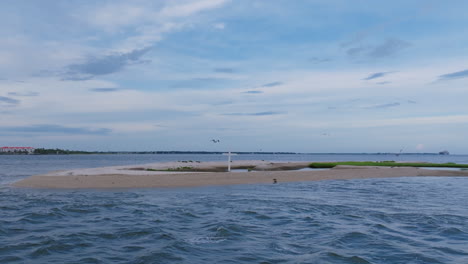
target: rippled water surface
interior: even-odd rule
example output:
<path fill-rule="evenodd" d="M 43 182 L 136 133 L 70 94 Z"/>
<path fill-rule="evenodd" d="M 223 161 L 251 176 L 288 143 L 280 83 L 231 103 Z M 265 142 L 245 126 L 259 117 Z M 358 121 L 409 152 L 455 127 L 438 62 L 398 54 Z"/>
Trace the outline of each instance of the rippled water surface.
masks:
<path fill-rule="evenodd" d="M 8 180 L 0 184 L 0 263 L 468 263 L 468 179 L 459 177 L 441 178 L 436 177 L 376 179 L 214 187 L 171 189 L 92 190 L 37 190 L 12 188 L 6 183 L 45 168 L 24 163 L 23 168 L 0 175 Z"/>

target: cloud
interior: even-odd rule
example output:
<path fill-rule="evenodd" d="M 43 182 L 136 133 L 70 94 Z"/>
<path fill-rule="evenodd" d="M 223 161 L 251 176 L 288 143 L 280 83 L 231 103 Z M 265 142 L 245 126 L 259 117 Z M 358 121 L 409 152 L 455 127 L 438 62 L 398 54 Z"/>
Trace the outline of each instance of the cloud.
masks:
<path fill-rule="evenodd" d="M 408 48 L 412 44 L 406 41 L 394 38 L 386 39 L 383 43 L 377 45 L 361 46 L 349 48 L 346 52 L 349 56 L 356 58 L 367 59 L 377 59 L 392 56 L 396 54 L 402 50 Z"/>
<path fill-rule="evenodd" d="M 221 101 L 212 103 L 211 105 L 216 106 L 229 105 L 234 103 L 235 102 L 231 100 L 227 100 L 225 101 Z"/>
<path fill-rule="evenodd" d="M 361 80 L 372 80 L 378 78 L 383 77 L 391 73 L 392 72 L 379 72 L 371 74 L 369 76 Z"/>
<path fill-rule="evenodd" d="M 383 44 L 376 46 L 369 52 L 369 56 L 375 58 L 379 58 L 393 55 L 400 51 L 401 50 L 406 48 L 412 45 L 408 42 L 402 40 L 396 39 L 392 38 L 394 39 L 387 39 Z"/>
<path fill-rule="evenodd" d="M 92 88 L 88 90 L 91 90 L 89 91 L 96 92 L 113 92 L 121 90 L 118 88 Z"/>
<path fill-rule="evenodd" d="M 72 127 L 67 127 L 59 125 L 44 124 L 40 125 L 24 126 L 12 127 L 0 128 L 0 130 L 8 132 L 31 133 L 59 134 L 72 134 L 93 135 L 105 135 L 109 134 L 112 130 L 105 128 L 94 128 Z"/>
<path fill-rule="evenodd" d="M 375 105 L 367 107 L 364 108 L 368 109 L 376 109 L 389 108 L 394 107 L 402 105 L 401 104 L 397 102 L 393 103 L 391 103 Z"/>
<path fill-rule="evenodd" d="M 275 82 L 273 82 L 262 85 L 261 87 L 271 87 L 278 86 L 283 84 L 283 82 L 277 81 Z"/>
<path fill-rule="evenodd" d="M 214 72 L 223 73 L 232 73 L 236 72 L 236 70 L 232 68 L 226 68 L 220 67 L 222 68 L 217 68 L 213 69 Z"/>
<path fill-rule="evenodd" d="M 282 114 L 281 112 L 265 111 L 267 112 L 263 112 L 247 113 L 228 113 L 222 115 L 229 116 L 263 116 L 278 115 Z"/>
<path fill-rule="evenodd" d="M 460 71 L 446 74 L 442 75 L 439 76 L 438 80 L 441 81 L 450 80 L 454 79 L 467 78 L 468 76 L 468 69 L 466 70 Z"/>
<path fill-rule="evenodd" d="M 141 1 L 112 1 L 94 9 L 85 9 L 83 17 L 85 21 L 91 24 L 109 32 L 118 32 L 123 28 L 137 25 L 142 23 L 154 25 L 158 22 L 184 17 L 190 16 L 203 11 L 216 8 L 227 2 L 226 0 L 201 0 L 195 1 L 190 1 L 161 1 L 161 3 L 149 4 L 144 5 Z M 160 10 L 155 10 L 155 7 L 161 7 Z M 152 21 L 156 23 L 151 24 Z"/>
<path fill-rule="evenodd" d="M 352 56 L 356 56 L 361 54 L 362 53 L 363 53 L 369 49 L 368 47 L 352 47 L 354 48 L 350 48 L 346 51 L 347 55 Z"/>
<path fill-rule="evenodd" d="M 235 80 L 230 78 L 212 77 L 197 77 L 195 78 L 184 79 L 174 80 L 170 80 L 168 86 L 171 88 L 212 88 L 216 87 L 217 88 L 226 83 L 229 83 L 234 81 Z"/>
<path fill-rule="evenodd" d="M 152 46 L 164 39 L 165 34 L 171 33 L 177 31 L 187 28 L 191 30 L 195 29 L 201 23 L 195 17 L 211 10 L 221 7 L 230 0 L 188 0 L 166 1 L 151 1 L 143 0 L 141 1 L 96 1 L 99 3 L 87 5 L 79 5 L 77 12 L 73 12 L 73 17 L 82 23 L 78 25 L 88 24 L 90 29 L 105 31 L 100 34 L 93 34 L 83 41 L 92 40 L 102 40 L 119 49 L 126 52 L 143 47 Z M 219 21 L 213 21 L 208 25 L 216 29 L 216 27 L 221 28 L 224 24 Z M 110 36 L 110 40 L 104 40 Z"/>
<path fill-rule="evenodd" d="M 159 14 L 160 16 L 167 17 L 180 17 L 187 16 L 206 10 L 216 8 L 226 3 L 228 0 L 200 0 L 202 1 L 191 2 L 179 5 L 168 6 L 163 8 Z"/>
<path fill-rule="evenodd" d="M 384 31 L 388 27 L 397 24 L 399 24 L 405 21 L 411 20 L 425 14 L 432 8 L 432 3 L 426 4 L 419 4 L 417 8 L 412 11 L 409 15 L 405 16 L 392 16 L 392 19 L 371 26 L 367 28 L 356 33 L 352 39 L 341 44 L 342 48 L 343 47 L 349 46 L 355 43 L 361 42 L 370 36 L 376 35 L 378 33 Z"/>
<path fill-rule="evenodd" d="M 79 64 L 73 64 L 68 66 L 67 69 L 68 70 L 65 75 L 65 79 L 70 80 L 83 80 L 90 79 L 96 76 L 103 75 L 111 74 L 123 70 L 127 66 L 146 62 L 139 59 L 148 52 L 151 48 L 147 47 L 149 48 L 137 49 L 127 53 L 117 53 L 104 56 L 100 57 L 92 57 L 83 63 Z"/>
<path fill-rule="evenodd" d="M 388 81 L 384 81 L 382 82 L 378 82 L 375 84 L 383 85 L 392 83 Z"/>
<path fill-rule="evenodd" d="M 11 105 L 17 105 L 21 102 L 19 100 L 9 97 L 0 96 L 0 103 L 3 103 Z"/>
<path fill-rule="evenodd" d="M 263 91 L 252 90 L 250 91 L 246 91 L 242 93 L 249 94 L 259 94 L 263 93 Z"/>
<path fill-rule="evenodd" d="M 212 25 L 214 26 L 213 27 L 216 29 L 222 30 L 225 29 L 225 23 L 216 23 Z"/>
<path fill-rule="evenodd" d="M 222 80 L 226 80 L 225 78 L 221 78 L 205 77 L 199 77 L 195 78 L 189 79 L 189 81 L 194 81 L 209 82 L 213 82 Z"/>
<path fill-rule="evenodd" d="M 149 10 L 144 8 L 145 7 L 129 4 L 125 4 L 115 1 L 112 3 L 106 4 L 95 9 L 86 10 L 85 14 L 83 18 L 87 20 L 87 22 L 91 24 L 109 32 L 113 32 L 120 28 L 121 29 L 127 26 L 136 24 L 143 19 Z"/>
<path fill-rule="evenodd" d="M 38 92 L 34 92 L 28 91 L 30 92 L 22 92 L 24 93 L 18 92 L 9 92 L 8 94 L 9 96 L 26 97 L 32 97 L 39 96 L 39 93 Z"/>

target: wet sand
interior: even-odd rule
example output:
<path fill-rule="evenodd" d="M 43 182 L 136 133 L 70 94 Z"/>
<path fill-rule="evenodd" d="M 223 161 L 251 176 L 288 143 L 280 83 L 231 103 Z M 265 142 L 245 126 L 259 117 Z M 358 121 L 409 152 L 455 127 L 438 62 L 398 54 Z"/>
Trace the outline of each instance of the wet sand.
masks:
<path fill-rule="evenodd" d="M 190 163 L 182 162 L 148 164 L 135 166 L 119 166 L 89 169 L 82 169 L 53 172 L 43 175 L 32 176 L 14 183 L 12 186 L 32 188 L 63 188 L 70 189 L 93 188 L 99 189 L 104 188 L 163 188 L 247 184 L 274 184 L 275 178 L 278 185 L 285 182 L 298 182 L 328 180 L 341 180 L 375 178 L 432 176 L 468 176 L 468 171 L 430 170 L 406 167 L 364 167 L 342 166 L 327 170 L 309 170 L 305 171 L 291 170 L 306 167 L 309 162 L 298 162 L 276 163 L 261 161 L 240 161 L 233 163 L 233 168 L 255 168 L 256 171 L 248 172 L 216 172 L 220 170 L 225 170 L 226 162 L 212 162 Z M 194 172 L 173 171 L 189 165 Z M 166 171 L 169 167 L 172 171 Z"/>

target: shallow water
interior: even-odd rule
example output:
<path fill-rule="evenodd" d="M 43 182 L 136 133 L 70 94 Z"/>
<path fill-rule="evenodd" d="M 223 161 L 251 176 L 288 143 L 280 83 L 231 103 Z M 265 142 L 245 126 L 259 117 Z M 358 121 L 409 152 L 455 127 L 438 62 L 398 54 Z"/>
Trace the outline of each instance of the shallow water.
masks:
<path fill-rule="evenodd" d="M 464 171 L 468 170 L 467 168 L 461 168 L 445 167 L 420 167 L 421 169 L 434 170 L 442 170 L 459 171 Z"/>
<path fill-rule="evenodd" d="M 12 189 L 5 183 L 47 169 L 34 163 L 20 162 L 23 166 L 17 170 L 7 171 L 2 167 L 2 177 L 9 179 L 0 185 L 0 263 L 468 263 L 468 205 L 468 179 L 457 177 L 444 178 L 440 177 L 378 179 L 247 185 L 174 189 L 88 190 Z M 53 160 L 39 164 L 56 168 Z M 73 165 L 86 167 L 88 162 L 77 162 Z"/>

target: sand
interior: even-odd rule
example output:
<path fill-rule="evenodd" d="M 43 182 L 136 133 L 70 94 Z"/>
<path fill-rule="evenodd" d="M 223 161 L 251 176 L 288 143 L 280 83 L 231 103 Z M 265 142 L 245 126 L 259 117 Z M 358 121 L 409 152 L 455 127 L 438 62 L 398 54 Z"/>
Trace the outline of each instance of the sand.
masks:
<path fill-rule="evenodd" d="M 189 172 L 223 172 L 227 171 L 227 162 L 217 162 L 179 161 L 177 162 L 166 162 L 152 163 L 136 165 L 116 166 L 93 168 L 78 169 L 59 171 L 54 171 L 43 175 L 46 176 L 74 176 L 85 175 L 89 176 L 96 175 L 145 175 L 168 174 L 181 173 L 176 169 L 182 169 L 190 167 Z M 231 169 L 240 169 L 255 168 L 255 170 L 287 170 L 303 168 L 307 167 L 311 162 L 276 162 L 253 160 L 247 160 L 243 161 L 231 161 Z"/>
<path fill-rule="evenodd" d="M 248 172 L 215 172 L 226 169 L 226 162 L 184 162 L 156 163 L 133 166 L 119 166 L 51 172 L 43 175 L 32 176 L 14 183 L 12 186 L 32 188 L 59 188 L 72 189 L 93 188 L 97 189 L 116 188 L 149 188 L 188 187 L 222 185 L 249 184 L 274 184 L 275 178 L 277 183 L 328 180 L 340 180 L 377 178 L 424 176 L 468 176 L 468 171 L 438 170 L 430 170 L 406 167 L 366 167 L 340 166 L 327 170 L 311 170 L 305 171 L 291 170 L 305 167 L 311 162 L 279 162 L 257 161 L 237 161 L 232 163 L 232 168 L 250 168 L 254 167 L 256 171 Z M 196 172 L 174 171 L 162 171 L 169 168 L 173 169 L 190 166 Z M 160 171 L 149 171 L 145 169 L 160 170 Z"/>

